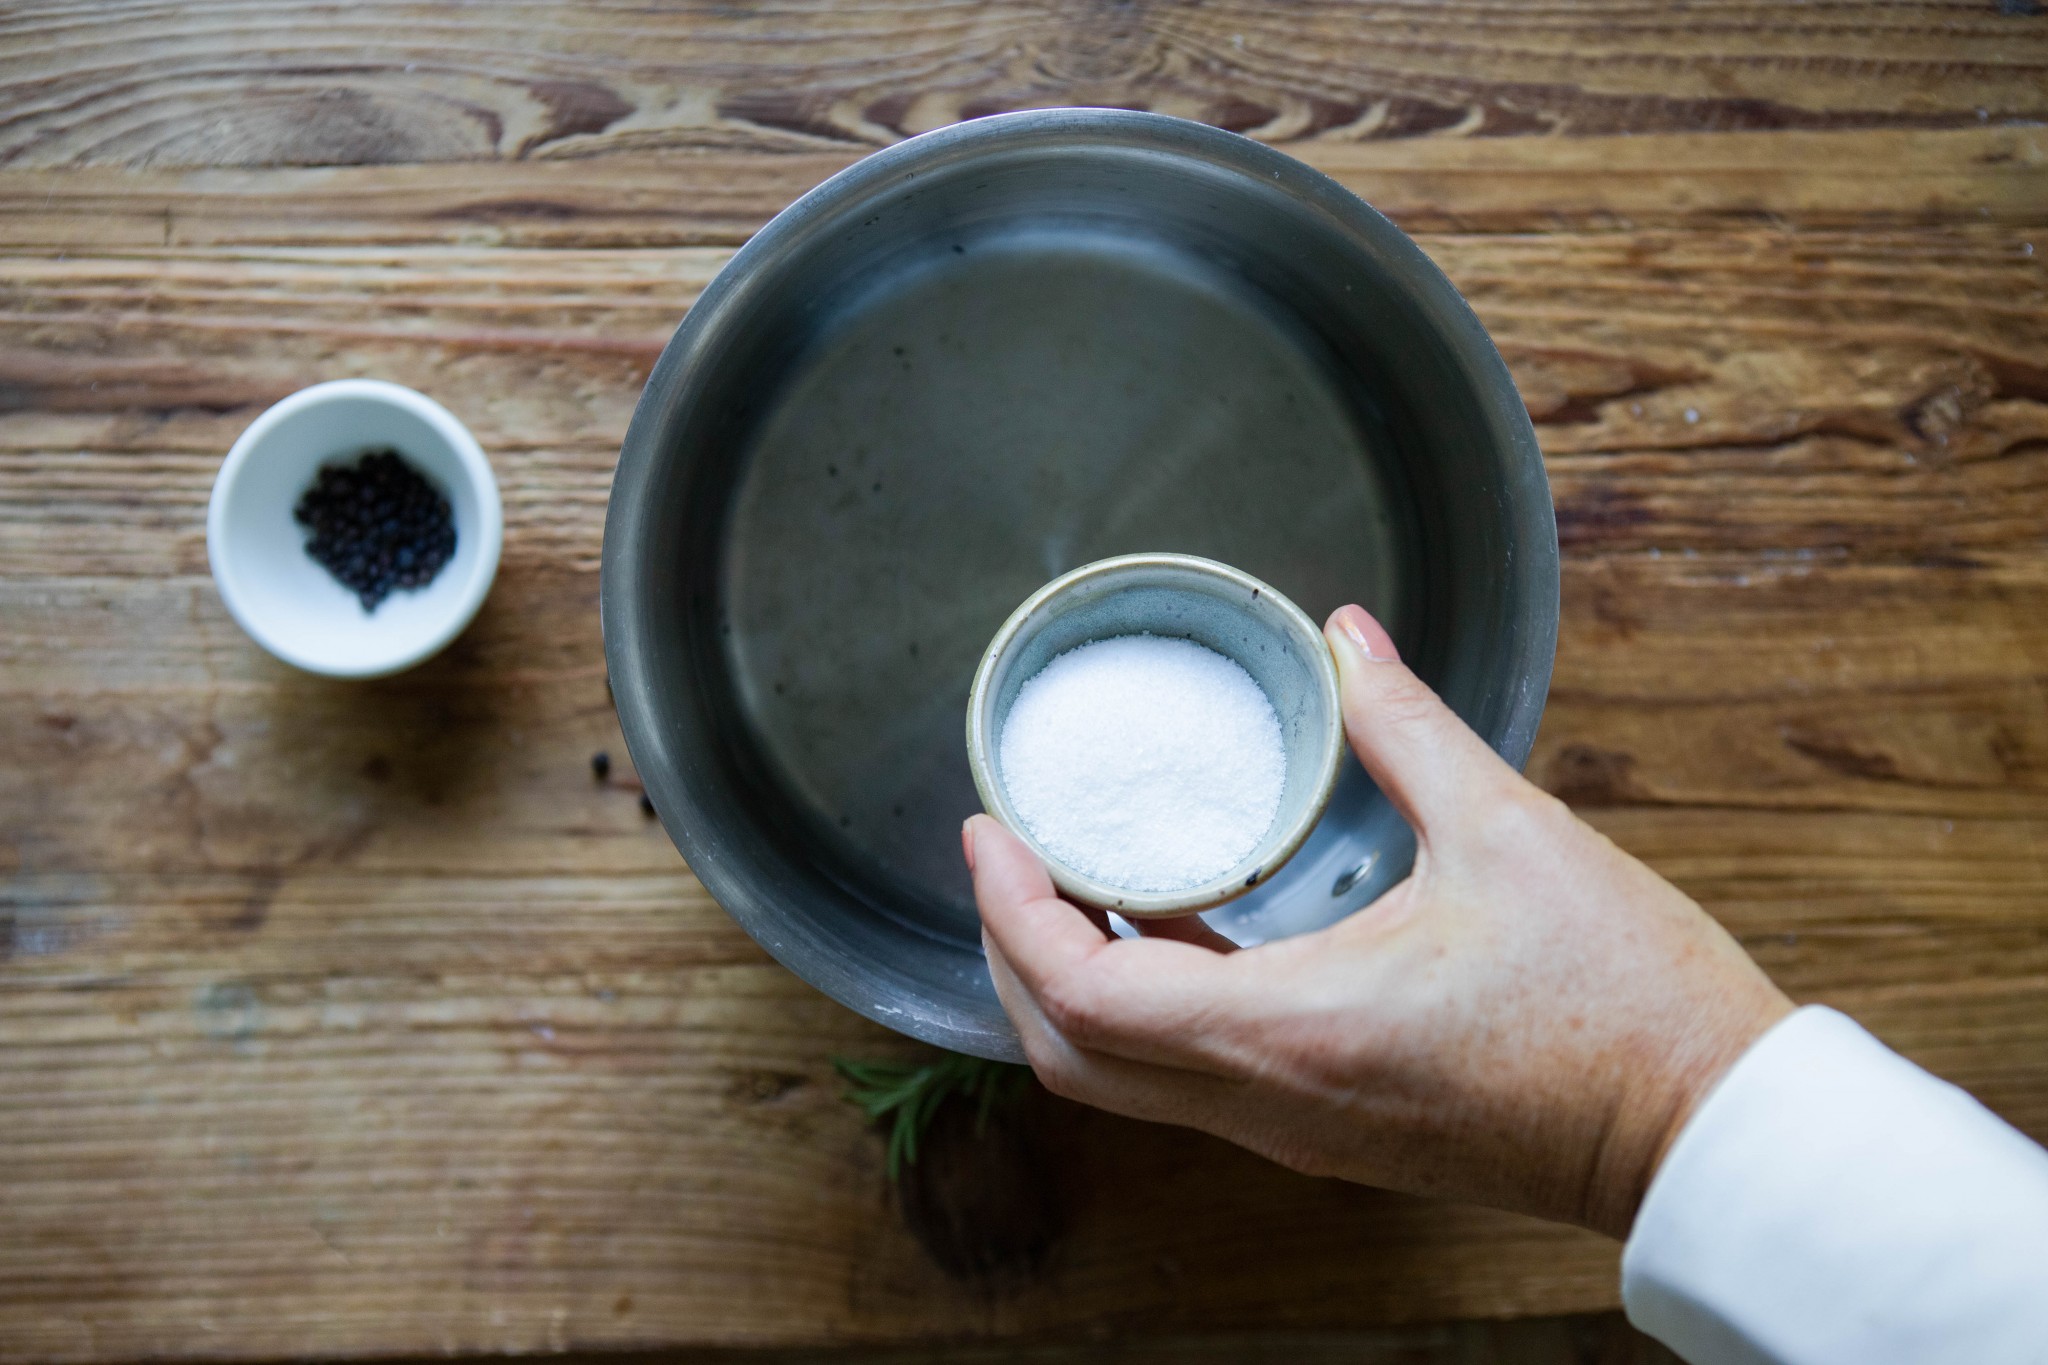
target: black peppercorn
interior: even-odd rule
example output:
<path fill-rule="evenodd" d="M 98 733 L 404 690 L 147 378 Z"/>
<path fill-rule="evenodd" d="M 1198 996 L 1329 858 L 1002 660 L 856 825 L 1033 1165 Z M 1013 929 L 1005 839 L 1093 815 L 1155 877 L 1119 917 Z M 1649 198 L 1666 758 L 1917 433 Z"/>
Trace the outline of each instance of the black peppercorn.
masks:
<path fill-rule="evenodd" d="M 453 555 L 456 539 L 449 499 L 393 450 L 368 452 L 352 465 L 325 464 L 294 507 L 294 519 L 309 529 L 306 552 L 359 597 L 365 612 L 372 611 L 394 588 L 418 588 L 430 583 Z"/>
<path fill-rule="evenodd" d="M 599 782 L 604 782 L 610 775 L 611 761 L 607 751 L 599 751 L 591 756 L 590 765 L 594 779 Z"/>
<path fill-rule="evenodd" d="M 652 817 L 656 814 L 654 806 L 649 796 L 644 791 L 640 797 L 640 806 L 643 816 Z"/>

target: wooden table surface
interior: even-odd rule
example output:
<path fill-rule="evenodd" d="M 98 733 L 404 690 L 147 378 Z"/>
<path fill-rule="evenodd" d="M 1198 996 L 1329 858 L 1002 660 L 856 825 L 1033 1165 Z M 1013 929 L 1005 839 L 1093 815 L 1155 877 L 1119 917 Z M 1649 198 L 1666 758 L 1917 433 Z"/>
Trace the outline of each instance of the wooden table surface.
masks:
<path fill-rule="evenodd" d="M 1704 902 L 1796 997 L 1839 1005 L 2039 1138 L 2048 1121 L 2048 18 L 2036 2 L 1633 5 L 1620 0 L 1411 4 L 767 0 L 747 5 L 23 0 L 0 10 L 0 1358 L 57 1360 L 1053 1338 L 1292 1340 L 1286 1360 L 1479 1358 L 1470 1335 L 1390 1325 L 1612 1310 L 1617 1248 L 1560 1226 L 1293 1177 L 1209 1140 L 1038 1102 L 1016 1140 L 959 1148 L 906 1216 L 885 1185 L 879 1140 L 838 1097 L 828 1057 L 916 1054 L 782 972 L 725 919 L 627 789 L 591 781 L 591 752 L 624 753 L 606 695 L 596 607 L 601 521 L 614 457 L 644 373 L 697 292 L 748 233 L 820 178 L 894 138 L 988 111 L 1076 102 L 1152 108 L 1247 131 L 1334 175 L 1407 227 L 1474 303 L 1513 366 L 1548 455 L 1566 560 L 1558 674 L 1531 774 Z M 500 471 L 508 517 L 501 576 L 476 625 L 441 658 L 396 680 L 348 686 L 293 674 L 236 631 L 207 577 L 203 506 L 224 449 L 262 406 L 305 383 L 358 374 L 423 388 L 470 423 Z M 1045 1204 L 1050 1251 L 997 1274 L 953 1274 L 934 1257 L 930 1203 L 970 1214 L 1011 1176 Z M 1549 1329 L 1513 1339 L 1566 1358 L 1583 1339 Z"/>

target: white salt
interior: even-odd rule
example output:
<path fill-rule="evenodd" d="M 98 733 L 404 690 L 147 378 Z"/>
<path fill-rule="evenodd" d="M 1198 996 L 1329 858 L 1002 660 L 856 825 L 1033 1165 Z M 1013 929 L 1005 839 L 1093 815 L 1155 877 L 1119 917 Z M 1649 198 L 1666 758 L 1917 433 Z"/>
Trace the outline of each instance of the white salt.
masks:
<path fill-rule="evenodd" d="M 1002 779 L 1011 804 L 1031 835 L 1064 864 L 1107 885 L 1143 893 L 1187 890 L 1230 871 L 1256 848 L 1276 817 L 1287 772 L 1278 716 L 1262 689 L 1236 661 L 1187 640 L 1132 634 L 1094 642 L 1057 656 L 1023 685 L 1007 716 L 998 745 Z"/>

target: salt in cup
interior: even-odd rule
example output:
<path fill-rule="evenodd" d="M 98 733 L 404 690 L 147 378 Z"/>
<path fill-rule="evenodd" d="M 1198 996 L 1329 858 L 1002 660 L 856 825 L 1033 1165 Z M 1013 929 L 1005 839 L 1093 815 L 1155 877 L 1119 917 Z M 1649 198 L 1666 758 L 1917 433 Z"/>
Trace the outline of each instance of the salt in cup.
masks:
<path fill-rule="evenodd" d="M 1073 901 L 1135 918 L 1171 918 L 1204 911 L 1244 894 L 1272 875 L 1300 847 L 1321 816 L 1335 784 L 1345 743 L 1336 670 L 1323 634 L 1300 609 L 1270 586 L 1234 567 L 1191 555 L 1152 553 L 1107 558 L 1078 568 L 1041 587 L 1010 616 L 984 653 L 971 690 L 967 716 L 969 767 L 986 810 L 1033 848 L 1061 893 Z M 1263 690 L 1279 722 L 1287 769 L 1276 816 L 1258 843 L 1228 871 L 1187 889 L 1149 892 L 1106 884 L 1063 862 L 1034 837 L 1015 809 L 1003 781 L 1000 746 L 1004 723 L 1022 688 L 1056 657 L 1095 641 L 1143 634 L 1189 640 L 1238 663 Z"/>

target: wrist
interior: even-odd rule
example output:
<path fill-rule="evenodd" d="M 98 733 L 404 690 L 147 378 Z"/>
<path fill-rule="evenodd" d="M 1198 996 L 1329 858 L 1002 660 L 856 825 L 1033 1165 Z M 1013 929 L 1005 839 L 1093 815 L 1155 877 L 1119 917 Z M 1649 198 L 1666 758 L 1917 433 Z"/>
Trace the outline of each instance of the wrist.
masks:
<path fill-rule="evenodd" d="M 1620 1240 L 1626 1240 L 1647 1192 L 1676 1140 L 1716 1086 L 1750 1048 L 1795 1008 L 1791 1001 L 1766 980 L 1758 980 L 1756 989 L 1739 992 L 1739 999 L 1726 1000 L 1662 1048 L 1651 1065 L 1636 1069 L 1595 1159 L 1607 1168 L 1592 1171 L 1585 1224 Z"/>

